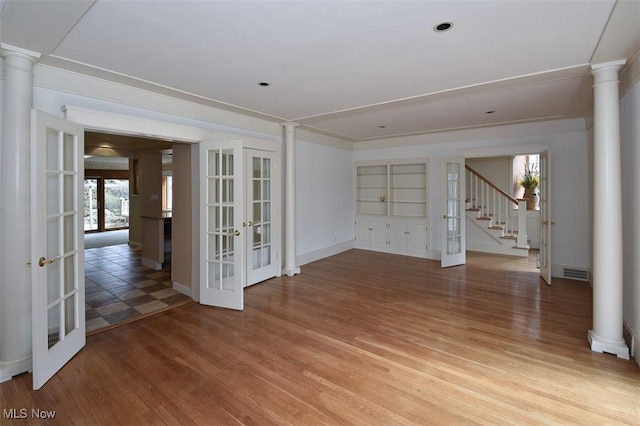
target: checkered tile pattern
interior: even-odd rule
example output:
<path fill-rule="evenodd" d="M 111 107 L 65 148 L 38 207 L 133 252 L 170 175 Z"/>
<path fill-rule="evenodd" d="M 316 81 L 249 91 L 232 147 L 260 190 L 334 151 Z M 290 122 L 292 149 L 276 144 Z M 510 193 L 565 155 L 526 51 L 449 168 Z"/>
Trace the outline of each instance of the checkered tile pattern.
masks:
<path fill-rule="evenodd" d="M 85 250 L 85 297 L 86 331 L 91 332 L 110 325 L 172 306 L 184 303 L 190 299 L 186 296 L 172 289 L 171 282 L 170 258 L 164 263 L 165 267 L 159 271 L 142 266 L 140 262 L 141 252 L 125 244 Z"/>

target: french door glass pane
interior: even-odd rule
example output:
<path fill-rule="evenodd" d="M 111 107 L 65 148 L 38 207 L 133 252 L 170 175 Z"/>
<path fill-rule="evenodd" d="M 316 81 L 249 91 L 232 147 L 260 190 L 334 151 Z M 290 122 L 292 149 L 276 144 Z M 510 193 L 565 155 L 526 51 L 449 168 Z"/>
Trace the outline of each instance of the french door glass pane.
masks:
<path fill-rule="evenodd" d="M 207 287 L 216 289 L 234 291 L 234 273 L 233 264 L 235 260 L 234 241 L 234 201 L 233 150 L 213 150 L 208 153 L 207 176 L 207 192 L 208 218 L 207 223 L 208 245 L 207 250 L 208 274 Z"/>
<path fill-rule="evenodd" d="M 105 179 L 105 229 L 111 229 L 129 227 L 129 183 L 128 179 Z"/>
<path fill-rule="evenodd" d="M 447 240 L 446 253 L 450 255 L 460 253 L 462 248 L 461 239 L 461 216 L 460 207 L 461 201 L 460 186 L 461 172 L 459 163 L 447 163 Z"/>
<path fill-rule="evenodd" d="M 251 234 L 252 240 L 250 245 L 252 248 L 252 267 L 254 270 L 271 264 L 271 244 L 270 225 L 271 187 L 272 183 L 270 171 L 271 165 L 271 159 L 267 158 L 253 157 L 252 162 L 252 191 L 253 231 Z"/>

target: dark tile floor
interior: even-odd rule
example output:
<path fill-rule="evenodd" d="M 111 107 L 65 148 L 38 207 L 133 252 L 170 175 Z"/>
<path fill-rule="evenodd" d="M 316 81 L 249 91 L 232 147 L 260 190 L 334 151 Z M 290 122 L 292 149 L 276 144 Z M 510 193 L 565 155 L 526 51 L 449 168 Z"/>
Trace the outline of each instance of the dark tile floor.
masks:
<path fill-rule="evenodd" d="M 172 289 L 170 259 L 164 262 L 165 267 L 160 272 L 141 265 L 140 260 L 141 252 L 132 248 L 127 244 L 118 245 L 85 250 L 85 297 L 86 331 L 90 332 L 142 315 L 187 302 L 190 298 Z"/>

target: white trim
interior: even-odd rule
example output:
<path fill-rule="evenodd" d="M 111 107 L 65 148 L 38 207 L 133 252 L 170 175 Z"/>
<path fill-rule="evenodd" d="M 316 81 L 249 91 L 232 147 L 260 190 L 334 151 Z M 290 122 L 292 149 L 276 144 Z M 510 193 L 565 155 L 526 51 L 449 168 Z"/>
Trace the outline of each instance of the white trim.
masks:
<path fill-rule="evenodd" d="M 192 293 L 191 288 L 181 284 L 177 282 L 173 282 L 172 284 L 172 288 L 177 291 L 189 297 L 192 297 Z"/>
<path fill-rule="evenodd" d="M 349 151 L 353 151 L 353 142 L 342 139 L 338 136 L 324 135 L 320 129 L 312 131 L 307 128 L 313 126 L 306 126 L 306 129 L 303 124 L 296 130 L 296 137 L 297 141 L 300 141 L 328 146 Z"/>
<path fill-rule="evenodd" d="M 92 109 L 69 105 L 63 105 L 62 110 L 65 114 L 65 119 L 82 125 L 87 129 L 104 131 L 112 133 L 121 134 L 137 135 L 159 139 L 164 139 L 172 141 L 187 142 L 195 143 L 201 140 L 212 132 L 207 130 L 189 126 L 174 124 L 156 120 Z M 231 138 L 238 136 L 232 135 L 227 136 Z"/>
<path fill-rule="evenodd" d="M 26 357 L 21 359 L 10 361 L 0 361 L 0 383 L 2 383 L 12 379 L 15 376 L 23 373 L 32 371 L 32 356 L 30 355 Z"/>
<path fill-rule="evenodd" d="M 129 79 L 121 78 L 121 82 L 110 81 L 105 78 L 113 78 L 115 74 L 109 73 L 103 78 L 91 76 L 86 73 L 72 71 L 45 64 L 37 64 L 34 68 L 34 86 L 78 95 L 172 115 L 226 128 L 213 129 L 213 131 L 229 131 L 233 129 L 246 133 L 250 132 L 262 134 L 266 137 L 275 137 L 280 136 L 280 126 L 278 122 L 269 121 L 263 118 L 250 117 L 248 110 L 243 113 L 230 111 L 210 105 L 204 105 L 205 99 L 152 85 L 147 85 L 143 88 L 138 87 L 144 83 L 138 81 L 134 83 Z"/>
<path fill-rule="evenodd" d="M 349 240 L 344 242 L 299 255 L 295 258 L 298 265 L 303 265 L 328 257 L 347 251 L 354 248 L 354 240 Z"/>
<path fill-rule="evenodd" d="M 573 119 L 561 119 L 486 127 L 473 128 L 460 130 L 438 131 L 417 135 L 388 138 L 354 143 L 354 151 L 358 151 L 385 148 L 393 148 L 426 145 L 453 142 L 473 141 L 476 145 L 478 141 L 514 138 L 520 138 L 528 136 L 539 137 L 549 134 L 580 132 L 585 130 L 585 118 L 575 118 Z"/>
<path fill-rule="evenodd" d="M 640 354 L 638 351 L 638 343 L 640 343 L 640 335 L 632 327 L 630 322 L 626 318 L 622 320 L 624 324 L 624 329 L 629 333 L 631 338 L 630 347 L 630 354 L 634 359 L 636 363 L 640 366 Z"/>
<path fill-rule="evenodd" d="M 621 60 L 617 60 L 608 62 L 593 64 L 591 66 L 592 70 L 598 70 L 606 68 L 610 68 L 612 67 L 618 69 L 625 65 L 626 61 L 626 59 L 619 59 Z"/>
<path fill-rule="evenodd" d="M 129 240 L 128 243 L 129 246 L 135 249 L 142 249 L 142 244 L 140 243 Z"/>
<path fill-rule="evenodd" d="M 37 52 L 18 47 L 9 44 L 3 43 L 1 43 L 0 46 L 3 51 L 2 54 L 4 57 L 5 52 L 13 52 L 28 56 L 36 60 L 38 60 L 41 56 L 41 54 Z"/>
<path fill-rule="evenodd" d="M 153 260 L 142 257 L 141 259 L 141 263 L 142 265 L 155 270 L 161 270 L 162 268 L 162 263 L 160 263 L 153 261 Z"/>
<path fill-rule="evenodd" d="M 457 151 L 457 155 L 466 158 L 475 158 L 490 157 L 522 155 L 539 153 L 550 149 L 550 144 L 546 143 L 534 143 L 529 144 L 494 146 L 490 146 L 474 148 L 459 148 Z"/>
<path fill-rule="evenodd" d="M 441 261 L 441 250 L 437 249 L 428 249 L 427 252 L 426 258 L 430 260 L 439 261 Z"/>
<path fill-rule="evenodd" d="M 620 83 L 620 98 L 624 97 L 629 90 L 640 80 L 640 49 L 635 52 L 627 64 L 620 72 L 620 77 L 619 75 Z"/>

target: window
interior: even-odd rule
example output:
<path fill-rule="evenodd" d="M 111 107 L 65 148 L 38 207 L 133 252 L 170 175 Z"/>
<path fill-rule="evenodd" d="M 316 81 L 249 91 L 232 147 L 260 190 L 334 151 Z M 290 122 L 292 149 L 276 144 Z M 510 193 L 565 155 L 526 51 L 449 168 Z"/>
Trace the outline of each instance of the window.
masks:
<path fill-rule="evenodd" d="M 162 208 L 163 214 L 172 212 L 172 176 L 163 176 L 162 181 Z"/>
<path fill-rule="evenodd" d="M 129 227 L 129 193 L 130 185 L 128 177 L 128 171 L 112 170 L 85 170 L 84 189 L 84 232 L 100 232 L 108 230 L 124 229 Z"/>

